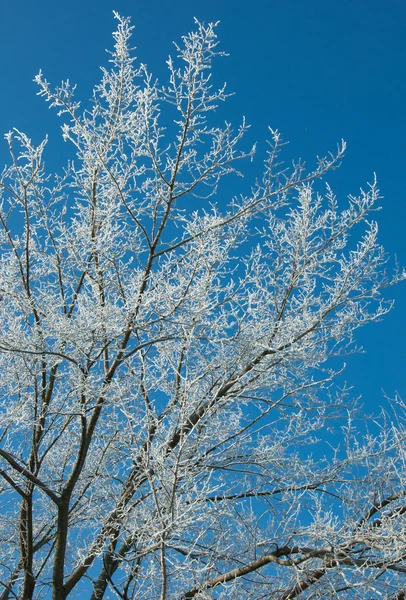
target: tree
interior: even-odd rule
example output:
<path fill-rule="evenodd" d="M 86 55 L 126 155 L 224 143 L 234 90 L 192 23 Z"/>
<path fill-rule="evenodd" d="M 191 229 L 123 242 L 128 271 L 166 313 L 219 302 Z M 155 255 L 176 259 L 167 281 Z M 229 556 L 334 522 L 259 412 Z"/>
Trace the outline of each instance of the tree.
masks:
<path fill-rule="evenodd" d="M 341 208 L 330 186 L 317 182 L 342 159 L 345 143 L 308 172 L 300 162 L 287 169 L 281 164 L 282 139 L 272 129 L 262 175 L 247 192 L 231 197 L 223 178 L 240 174 L 238 168 L 255 153 L 239 149 L 248 126 L 216 125 L 213 110 L 227 98 L 225 87 L 215 90 L 210 81 L 211 60 L 218 54 L 214 25 L 200 25 L 177 46 L 177 60 L 168 59 L 169 83 L 163 88 L 131 57 L 129 20 L 119 19 L 109 70 L 104 68 L 90 108 L 82 113 L 69 81 L 54 90 L 41 73 L 36 78 L 41 94 L 65 119 L 62 136 L 73 144 L 77 156 L 58 177 L 47 177 L 42 158 L 46 140 L 37 147 L 17 129 L 6 136 L 12 160 L 1 176 L 2 209 L 0 213 L 2 254 L 0 265 L 1 459 L 0 565 L 1 599 L 64 598 L 178 599 L 405 598 L 406 494 L 404 405 L 396 399 L 379 419 L 362 424 L 349 390 L 334 384 L 344 356 L 354 351 L 354 330 L 383 316 L 391 307 L 381 290 L 403 278 L 402 272 L 385 273 L 386 256 L 377 241 L 377 224 L 370 218 L 380 199 L 376 181 Z"/>

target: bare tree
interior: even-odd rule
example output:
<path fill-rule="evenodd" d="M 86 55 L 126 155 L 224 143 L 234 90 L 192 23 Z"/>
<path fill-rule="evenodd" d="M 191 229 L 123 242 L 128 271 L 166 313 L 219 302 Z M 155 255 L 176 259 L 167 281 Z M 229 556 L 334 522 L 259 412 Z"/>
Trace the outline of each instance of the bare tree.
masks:
<path fill-rule="evenodd" d="M 54 90 L 41 73 L 36 78 L 41 94 L 65 119 L 63 135 L 75 148 L 76 156 L 59 177 L 46 176 L 42 156 L 47 140 L 35 147 L 26 135 L 16 130 L 6 136 L 12 161 L 1 175 L 0 349 L 1 447 L 0 576 L 1 600 L 14 598 L 177 599 L 405 598 L 406 560 L 406 491 L 404 406 L 396 400 L 381 417 L 361 426 L 348 391 L 333 384 L 345 355 L 353 352 L 355 329 L 384 315 L 392 305 L 381 297 L 381 290 L 403 278 L 403 273 L 385 274 L 386 256 L 377 242 L 377 226 L 371 216 L 379 198 L 376 182 L 340 207 L 331 188 L 317 181 L 341 162 L 345 144 L 307 172 L 300 162 L 287 169 L 281 163 L 281 136 L 272 129 L 262 175 L 245 194 L 231 194 L 234 178 L 255 149 L 239 150 L 247 127 L 211 124 L 213 110 L 227 98 L 225 87 L 215 90 L 210 81 L 211 62 L 218 52 L 214 25 L 200 25 L 177 46 L 177 60 L 168 59 L 169 79 L 165 87 L 153 81 L 144 65 L 136 66 L 129 45 L 131 26 L 119 15 L 115 46 L 89 109 L 82 111 L 69 81 Z"/>

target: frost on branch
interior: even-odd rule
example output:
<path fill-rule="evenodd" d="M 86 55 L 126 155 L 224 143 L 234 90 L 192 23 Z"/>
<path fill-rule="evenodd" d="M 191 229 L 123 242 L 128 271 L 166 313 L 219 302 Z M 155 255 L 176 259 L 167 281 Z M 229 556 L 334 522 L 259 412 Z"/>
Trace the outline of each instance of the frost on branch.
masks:
<path fill-rule="evenodd" d="M 398 399 L 379 418 L 363 424 L 349 390 L 336 387 L 335 376 L 343 370 L 343 358 L 356 349 L 356 329 L 385 315 L 391 307 L 382 290 L 404 278 L 403 272 L 386 273 L 387 258 L 378 241 L 378 226 L 374 219 L 380 200 L 376 180 L 358 195 L 339 200 L 321 178 L 340 164 L 345 148 L 344 142 L 307 172 L 300 160 L 287 170 L 283 164 L 283 141 L 278 130 L 271 130 L 263 166 L 247 194 L 238 191 L 246 160 L 253 160 L 256 148 L 244 148 L 245 120 L 236 128 L 226 121 L 221 127 L 212 111 L 222 112 L 228 96 L 225 85 L 217 89 L 211 81 L 212 64 L 219 52 L 215 24 L 197 24 L 168 61 L 168 81 L 162 86 L 132 57 L 130 23 L 116 14 L 118 25 L 111 54 L 88 109 L 81 109 L 74 86 L 67 81 L 54 89 L 41 73 L 36 78 L 40 94 L 63 117 L 63 138 L 72 144 L 74 158 L 56 177 L 46 174 L 43 158 L 47 139 L 36 148 L 26 135 L 16 130 L 6 135 L 11 160 L 1 175 L 0 346 L 1 492 L 4 500 L 0 518 L 0 600 L 79 597 L 137 599 L 272 599 L 401 598 L 406 567 L 405 450 L 404 404 Z"/>

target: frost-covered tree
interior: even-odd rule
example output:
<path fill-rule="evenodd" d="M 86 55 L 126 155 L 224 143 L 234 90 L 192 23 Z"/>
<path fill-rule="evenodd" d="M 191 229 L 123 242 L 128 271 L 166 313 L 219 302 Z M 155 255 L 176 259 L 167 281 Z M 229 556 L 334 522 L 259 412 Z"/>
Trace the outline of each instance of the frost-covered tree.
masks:
<path fill-rule="evenodd" d="M 254 158 L 254 149 L 243 150 L 246 123 L 234 130 L 228 122 L 220 127 L 214 109 L 227 98 L 225 87 L 216 90 L 210 80 L 211 61 L 218 53 L 214 25 L 197 25 L 176 49 L 176 60 L 168 59 L 169 77 L 165 86 L 153 81 L 144 65 L 137 65 L 131 55 L 129 21 L 116 15 L 118 23 L 109 69 L 104 69 L 89 109 L 81 110 L 69 81 L 54 89 L 41 73 L 36 77 L 40 93 L 64 118 L 63 137 L 74 145 L 75 157 L 56 178 L 46 174 L 42 157 L 46 141 L 35 147 L 26 135 L 16 130 L 6 135 L 11 158 L 1 177 L 0 347 L 1 497 L 0 524 L 0 599 L 120 598 L 124 600 L 261 599 L 405 598 L 406 546 L 405 422 L 402 402 L 396 401 L 379 419 L 360 425 L 348 391 L 334 384 L 344 356 L 354 349 L 354 331 L 385 314 L 391 306 L 381 296 L 382 289 L 404 277 L 401 272 L 385 275 L 386 256 L 377 242 L 377 225 L 371 216 L 379 198 L 376 182 L 341 206 L 330 187 L 318 181 L 341 161 L 345 144 L 307 172 L 300 162 L 287 169 L 281 164 L 279 132 L 271 130 L 268 151 L 261 173 L 246 193 L 231 192 L 245 160 Z"/>

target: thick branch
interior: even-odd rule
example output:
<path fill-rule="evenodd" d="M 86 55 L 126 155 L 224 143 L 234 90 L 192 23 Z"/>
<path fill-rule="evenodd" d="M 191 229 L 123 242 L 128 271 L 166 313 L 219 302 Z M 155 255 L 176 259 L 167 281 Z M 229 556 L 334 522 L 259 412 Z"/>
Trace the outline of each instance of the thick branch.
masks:
<path fill-rule="evenodd" d="M 266 555 L 246 565 L 232 570 L 227 573 L 220 575 L 186 592 L 181 598 L 181 600 L 189 600 L 195 597 L 199 593 L 205 590 L 213 588 L 218 585 L 226 583 L 249 574 L 265 566 L 270 563 L 285 564 L 285 561 L 279 559 L 282 557 L 290 555 L 299 551 L 298 548 L 281 547 L 274 552 Z"/>
<path fill-rule="evenodd" d="M 58 496 L 45 484 L 28 470 L 20 465 L 9 453 L 2 449 L 0 449 L 0 455 L 19 473 L 40 489 L 57 505 L 59 504 L 60 500 Z"/>

